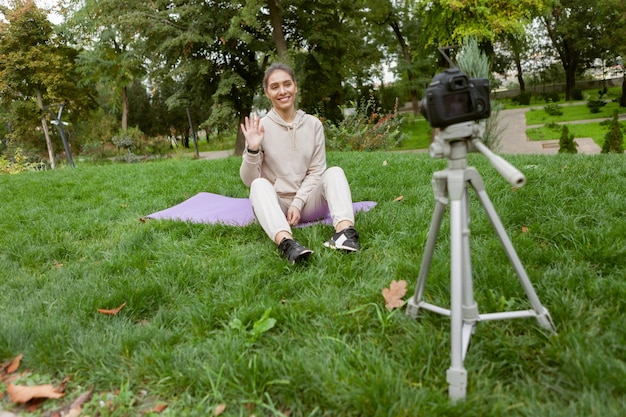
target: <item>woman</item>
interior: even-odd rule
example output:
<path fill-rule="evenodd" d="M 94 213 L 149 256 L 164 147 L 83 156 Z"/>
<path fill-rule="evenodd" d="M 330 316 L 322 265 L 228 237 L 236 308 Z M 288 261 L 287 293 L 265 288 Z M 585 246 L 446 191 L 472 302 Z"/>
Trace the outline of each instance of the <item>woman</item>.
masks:
<path fill-rule="evenodd" d="M 244 183 L 250 187 L 250 198 L 255 215 L 265 232 L 277 245 L 283 256 L 293 263 L 305 260 L 313 252 L 293 239 L 291 227 L 301 223 L 322 219 L 330 212 L 335 233 L 324 245 L 331 248 L 353 252 L 359 250 L 358 233 L 354 228 L 354 215 L 349 185 L 342 169 L 338 167 L 326 168 L 325 139 L 322 123 L 315 117 L 295 108 L 298 89 L 292 69 L 286 65 L 278 63 L 270 66 L 264 75 L 263 86 L 265 94 L 271 102 L 272 110 L 262 119 L 256 116 L 246 117 L 241 127 L 246 140 L 246 145 L 240 170 L 240 175 Z"/>

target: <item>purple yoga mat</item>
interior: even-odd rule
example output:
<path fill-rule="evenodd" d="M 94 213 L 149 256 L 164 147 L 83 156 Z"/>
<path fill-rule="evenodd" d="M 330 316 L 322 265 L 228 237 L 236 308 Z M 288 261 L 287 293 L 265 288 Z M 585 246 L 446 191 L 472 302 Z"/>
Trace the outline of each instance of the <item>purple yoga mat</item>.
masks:
<path fill-rule="evenodd" d="M 255 219 L 251 204 L 248 198 L 236 198 L 205 192 L 201 192 L 177 205 L 161 211 L 156 212 L 145 217 L 151 219 L 165 219 L 186 221 L 194 223 L 219 223 L 236 226 L 244 226 L 252 223 Z M 369 201 L 358 202 L 353 203 L 354 211 L 368 211 L 378 203 Z M 297 225 L 301 227 L 320 223 L 329 224 L 333 223 L 329 215 L 327 217 L 316 222 L 304 223 Z"/>

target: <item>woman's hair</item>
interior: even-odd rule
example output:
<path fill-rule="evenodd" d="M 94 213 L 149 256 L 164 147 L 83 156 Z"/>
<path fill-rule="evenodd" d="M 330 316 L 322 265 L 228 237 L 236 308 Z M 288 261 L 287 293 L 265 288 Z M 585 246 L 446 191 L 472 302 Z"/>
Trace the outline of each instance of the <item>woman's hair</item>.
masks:
<path fill-rule="evenodd" d="M 295 82 L 295 75 L 292 69 L 288 65 L 281 63 L 273 63 L 266 71 L 263 80 L 263 88 L 265 91 L 268 87 L 268 79 L 272 73 L 278 70 L 284 71 L 290 76 L 291 80 Z"/>

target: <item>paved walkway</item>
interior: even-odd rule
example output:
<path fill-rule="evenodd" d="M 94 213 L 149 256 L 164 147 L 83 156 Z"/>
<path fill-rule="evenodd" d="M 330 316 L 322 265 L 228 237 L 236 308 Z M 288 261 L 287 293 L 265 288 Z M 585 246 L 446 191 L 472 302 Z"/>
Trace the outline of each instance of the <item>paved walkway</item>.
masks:
<path fill-rule="evenodd" d="M 501 119 L 500 123 L 506 127 L 500 143 L 499 153 L 510 154 L 557 154 L 559 149 L 559 140 L 537 141 L 529 141 L 526 135 L 526 128 L 525 113 L 530 109 L 526 108 L 521 109 L 503 110 L 500 114 Z M 577 138 L 575 141 L 577 145 L 578 152 L 582 154 L 597 154 L 601 153 L 601 147 L 591 138 Z M 590 121 L 580 121 L 580 123 L 592 122 Z"/>

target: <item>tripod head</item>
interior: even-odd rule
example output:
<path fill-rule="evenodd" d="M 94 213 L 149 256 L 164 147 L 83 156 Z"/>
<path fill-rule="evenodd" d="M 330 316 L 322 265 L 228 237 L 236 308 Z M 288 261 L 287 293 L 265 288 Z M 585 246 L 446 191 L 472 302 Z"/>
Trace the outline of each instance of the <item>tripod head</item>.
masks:
<path fill-rule="evenodd" d="M 484 134 L 486 121 L 482 120 L 478 122 L 470 121 L 451 125 L 439 130 L 430 146 L 429 151 L 432 158 L 448 158 L 448 169 L 465 169 L 467 166 L 467 152 L 479 152 L 486 156 L 493 167 L 514 187 L 522 187 L 525 183 L 525 176 L 518 169 L 502 158 L 491 151 L 481 140 Z"/>

